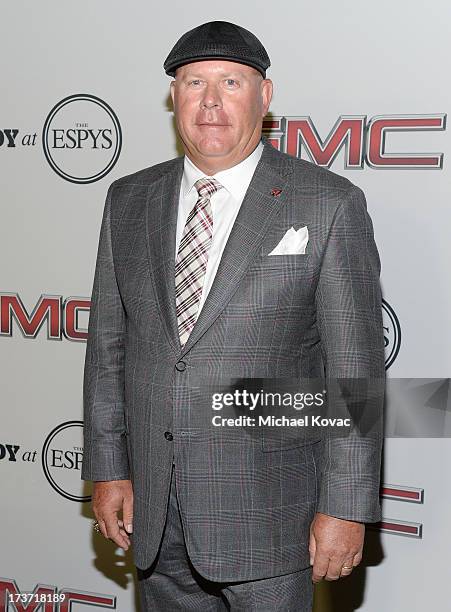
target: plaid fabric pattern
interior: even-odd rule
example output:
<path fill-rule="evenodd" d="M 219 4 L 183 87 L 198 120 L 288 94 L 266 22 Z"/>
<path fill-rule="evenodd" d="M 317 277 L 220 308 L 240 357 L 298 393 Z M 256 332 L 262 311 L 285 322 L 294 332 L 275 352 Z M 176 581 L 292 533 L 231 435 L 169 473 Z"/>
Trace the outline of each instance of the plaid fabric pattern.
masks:
<path fill-rule="evenodd" d="M 185 345 L 180 347 L 176 311 L 174 268 L 178 206 L 184 163 L 183 156 L 115 180 L 109 188 L 103 213 L 91 302 L 84 374 L 84 446 L 81 479 L 96 481 L 131 479 L 134 493 L 133 559 L 137 568 L 148 569 L 158 554 L 165 525 L 173 463 L 181 517 L 190 562 L 203 577 L 216 582 L 241 582 L 285 575 L 309 567 L 309 528 L 316 512 L 360 522 L 380 522 L 382 515 L 379 494 L 383 435 L 332 437 L 307 444 L 304 436 L 272 435 L 268 428 L 208 427 L 201 423 L 211 419 L 211 397 L 200 391 L 210 380 L 284 378 L 364 379 L 376 382 L 385 376 L 382 298 L 379 281 L 381 267 L 364 193 L 346 178 L 310 162 L 281 153 L 264 138 L 264 149 L 227 241 L 208 296 Z M 310 240 L 305 254 L 268 256 L 291 226 L 297 228 L 308 225 Z M 384 393 L 375 393 L 369 409 L 376 417 L 383 409 Z M 255 598 L 253 609 L 274 610 Z M 186 367 L 174 367 L 182 360 Z"/>
<path fill-rule="evenodd" d="M 210 197 L 223 186 L 213 178 L 201 178 L 195 182 L 195 187 L 198 193 L 199 197 L 187 219 L 180 243 L 175 265 L 175 284 L 176 310 L 180 342 L 183 347 L 186 342 L 196 321 L 198 308 L 202 293 L 203 284 L 208 260 L 208 256 L 212 238 L 213 222 Z"/>

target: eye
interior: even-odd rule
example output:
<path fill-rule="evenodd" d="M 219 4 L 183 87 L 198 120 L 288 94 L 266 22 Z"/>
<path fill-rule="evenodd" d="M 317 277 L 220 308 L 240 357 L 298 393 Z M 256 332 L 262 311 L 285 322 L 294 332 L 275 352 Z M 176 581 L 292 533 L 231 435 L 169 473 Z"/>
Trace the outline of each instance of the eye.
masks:
<path fill-rule="evenodd" d="M 231 78 L 227 78 L 226 80 L 225 78 L 225 83 L 226 87 L 230 89 L 234 89 L 238 87 L 239 85 L 239 84 L 236 79 Z"/>
<path fill-rule="evenodd" d="M 194 87 L 199 87 L 201 84 L 201 80 L 199 79 L 193 79 L 188 82 L 188 85 Z"/>

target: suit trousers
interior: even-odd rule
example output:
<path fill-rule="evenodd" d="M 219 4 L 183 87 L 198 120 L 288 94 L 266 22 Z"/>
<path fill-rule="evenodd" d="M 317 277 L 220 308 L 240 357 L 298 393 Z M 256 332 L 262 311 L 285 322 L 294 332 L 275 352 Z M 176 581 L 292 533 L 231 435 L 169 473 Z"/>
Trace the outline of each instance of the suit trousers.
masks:
<path fill-rule="evenodd" d="M 158 554 L 152 566 L 144 570 L 137 568 L 138 590 L 141 607 L 141 612 L 158 612 L 181 611 L 218 612 L 222 611 L 241 612 L 311 612 L 313 597 L 312 567 L 289 574 L 251 581 L 224 583 L 214 582 L 206 579 L 197 572 L 190 561 L 184 539 L 177 497 L 174 469 L 173 466 L 166 522 Z"/>

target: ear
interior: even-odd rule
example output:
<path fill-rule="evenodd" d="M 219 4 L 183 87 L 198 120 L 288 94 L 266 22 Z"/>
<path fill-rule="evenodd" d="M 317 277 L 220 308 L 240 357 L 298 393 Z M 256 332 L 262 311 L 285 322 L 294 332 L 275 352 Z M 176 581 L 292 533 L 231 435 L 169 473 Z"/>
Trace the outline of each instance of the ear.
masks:
<path fill-rule="evenodd" d="M 175 80 L 172 80 L 170 83 L 170 93 L 172 100 L 173 105 L 174 105 L 175 87 Z"/>
<path fill-rule="evenodd" d="M 263 79 L 261 83 L 262 106 L 263 104 L 262 112 L 262 117 L 264 117 L 268 112 L 273 93 L 273 82 L 269 79 Z"/>

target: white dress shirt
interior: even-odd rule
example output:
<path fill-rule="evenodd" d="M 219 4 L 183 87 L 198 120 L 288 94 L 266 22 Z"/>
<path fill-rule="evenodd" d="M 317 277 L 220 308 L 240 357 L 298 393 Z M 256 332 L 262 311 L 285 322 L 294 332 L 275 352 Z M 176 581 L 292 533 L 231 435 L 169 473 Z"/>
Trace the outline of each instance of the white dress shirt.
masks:
<path fill-rule="evenodd" d="M 213 220 L 213 227 L 212 238 L 202 292 L 197 313 L 199 315 L 212 284 L 225 246 L 231 230 L 263 150 L 263 144 L 261 140 L 252 153 L 246 158 L 231 168 L 218 172 L 212 176 L 222 184 L 223 188 L 211 195 L 211 204 Z M 193 184 L 199 179 L 206 176 L 185 154 L 184 161 L 184 168 L 181 185 L 177 221 L 175 258 L 176 258 L 183 231 L 189 214 L 198 199 L 198 193 Z"/>

